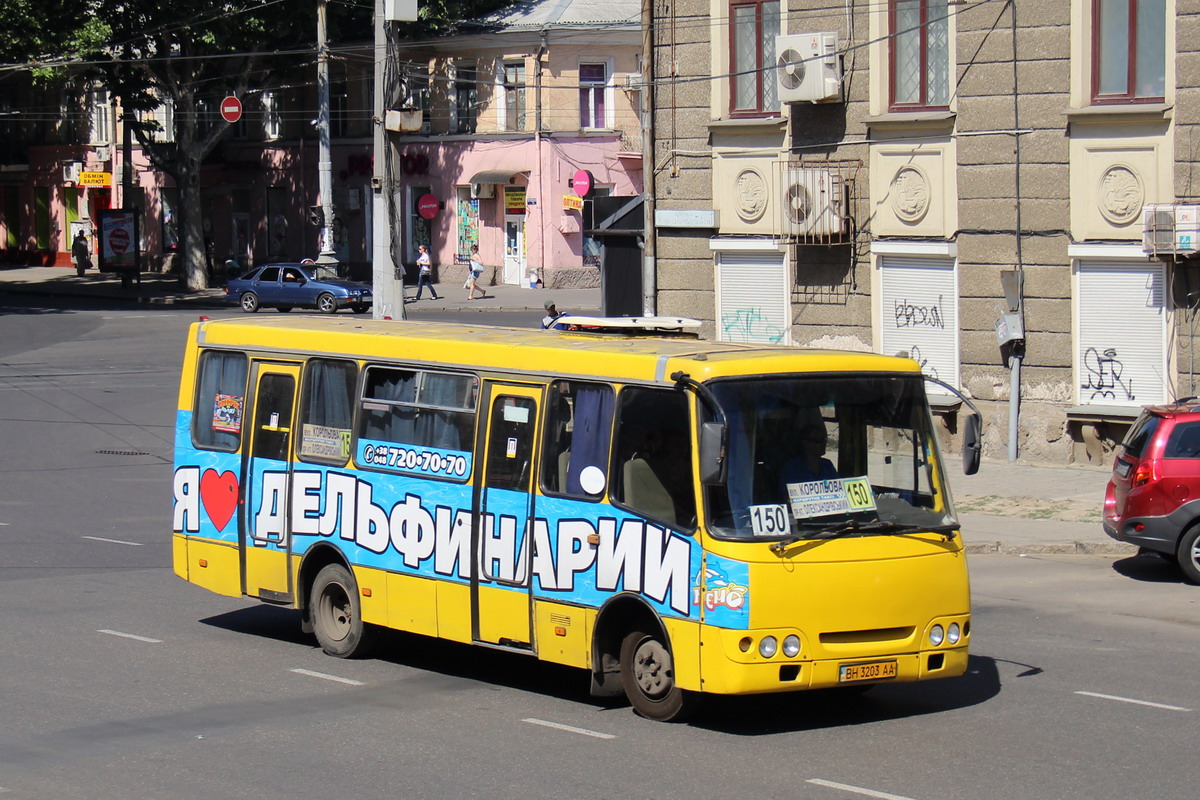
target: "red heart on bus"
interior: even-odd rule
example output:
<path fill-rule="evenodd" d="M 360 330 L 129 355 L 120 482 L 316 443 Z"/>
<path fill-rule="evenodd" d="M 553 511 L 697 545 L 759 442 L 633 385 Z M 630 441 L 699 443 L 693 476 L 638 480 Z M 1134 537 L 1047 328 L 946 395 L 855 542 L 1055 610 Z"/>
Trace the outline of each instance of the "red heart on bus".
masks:
<path fill-rule="evenodd" d="M 219 474 L 213 469 L 207 469 L 202 475 L 200 485 L 201 499 L 206 512 L 218 531 L 222 531 L 236 510 L 238 495 L 238 481 L 232 470 Z"/>

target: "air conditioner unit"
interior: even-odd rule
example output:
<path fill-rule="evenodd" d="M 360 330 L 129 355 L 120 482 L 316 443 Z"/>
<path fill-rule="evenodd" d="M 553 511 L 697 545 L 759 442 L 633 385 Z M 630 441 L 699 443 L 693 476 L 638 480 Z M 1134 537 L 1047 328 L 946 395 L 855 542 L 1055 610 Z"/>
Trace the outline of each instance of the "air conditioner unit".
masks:
<path fill-rule="evenodd" d="M 81 161 L 63 162 L 63 179 L 64 183 L 78 183 L 83 165 Z"/>
<path fill-rule="evenodd" d="M 844 232 L 846 223 L 845 208 L 845 186 L 841 175 L 833 170 L 817 168 L 788 168 L 783 171 L 781 206 L 782 212 L 781 231 L 784 235 L 803 237 L 832 237 Z"/>
<path fill-rule="evenodd" d="M 488 183 L 472 183 L 470 186 L 470 194 L 472 199 L 488 199 L 494 197 L 495 191 L 495 185 Z"/>
<path fill-rule="evenodd" d="M 628 90 L 637 90 L 641 88 L 643 83 L 643 77 L 641 73 L 630 73 L 625 76 L 624 84 L 624 88 Z"/>
<path fill-rule="evenodd" d="M 1181 255 L 1194 253 L 1200 250 L 1200 205 L 1188 204 L 1145 204 L 1142 211 L 1143 230 L 1142 243 L 1144 252 L 1151 255 L 1167 254 L 1172 255 Z"/>
<path fill-rule="evenodd" d="M 786 103 L 815 102 L 841 99 L 842 76 L 836 32 L 821 32 L 781 36 L 776 38 L 776 75 L 780 101 Z"/>

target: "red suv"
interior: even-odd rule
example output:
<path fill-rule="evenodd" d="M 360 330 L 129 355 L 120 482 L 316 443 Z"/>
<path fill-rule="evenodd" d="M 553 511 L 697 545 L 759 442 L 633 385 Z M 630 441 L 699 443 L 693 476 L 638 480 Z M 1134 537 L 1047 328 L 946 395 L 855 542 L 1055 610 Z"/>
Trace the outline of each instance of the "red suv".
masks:
<path fill-rule="evenodd" d="M 1194 397 L 1170 405 L 1146 407 L 1130 429 L 1117 452 L 1104 503 L 1104 529 L 1110 536 L 1177 561 L 1189 583 L 1200 583 L 1200 405 Z"/>

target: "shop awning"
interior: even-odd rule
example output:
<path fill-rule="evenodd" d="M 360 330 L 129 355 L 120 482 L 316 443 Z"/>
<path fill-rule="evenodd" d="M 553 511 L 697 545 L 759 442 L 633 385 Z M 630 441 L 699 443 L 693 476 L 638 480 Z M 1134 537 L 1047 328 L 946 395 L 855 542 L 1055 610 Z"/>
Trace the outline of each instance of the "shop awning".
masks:
<path fill-rule="evenodd" d="M 492 170 L 484 170 L 477 173 L 470 179 L 470 184 L 490 184 L 505 185 L 511 183 L 513 175 L 525 170 L 501 169 L 494 169 Z"/>

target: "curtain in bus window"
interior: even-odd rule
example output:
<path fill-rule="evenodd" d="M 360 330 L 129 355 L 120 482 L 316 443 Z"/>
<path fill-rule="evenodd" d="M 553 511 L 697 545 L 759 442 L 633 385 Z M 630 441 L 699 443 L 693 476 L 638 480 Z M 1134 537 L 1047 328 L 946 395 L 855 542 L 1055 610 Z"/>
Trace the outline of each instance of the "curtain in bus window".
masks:
<path fill-rule="evenodd" d="M 610 440 L 613 408 L 613 393 L 611 387 L 603 385 L 580 385 L 576 387 L 574 403 L 573 430 L 570 446 L 570 453 L 566 484 L 566 493 L 576 495 L 587 495 L 580 483 L 580 474 L 587 466 L 596 466 L 606 473 Z"/>
<path fill-rule="evenodd" d="M 464 412 L 437 408 L 423 411 L 416 421 L 416 434 L 420 443 L 428 446 L 459 451 L 468 449 L 470 435 L 473 431 L 464 424 Z M 461 375 L 426 374 L 421 390 L 421 404 L 427 406 L 462 408 L 470 401 L 465 395 L 464 388 L 474 379 Z"/>
<path fill-rule="evenodd" d="M 349 456 L 349 433 L 352 426 L 354 394 L 358 366 L 351 362 L 315 359 L 309 362 L 305 375 L 305 385 L 300 422 L 300 443 L 297 451 L 302 459 L 332 463 L 344 463 Z"/>
<path fill-rule="evenodd" d="M 244 416 L 247 373 L 247 358 L 241 354 L 210 351 L 204 354 L 201 362 L 199 384 L 196 403 L 193 412 L 193 432 L 197 445 L 207 449 L 234 451 L 238 449 Z"/>
<path fill-rule="evenodd" d="M 370 408 L 371 399 L 392 402 L 414 402 L 416 397 L 417 373 L 394 370 L 376 370 L 369 372 L 368 385 L 365 391 L 363 437 L 401 443 L 413 443 L 417 415 L 416 408 L 394 405 L 384 409 Z"/>

